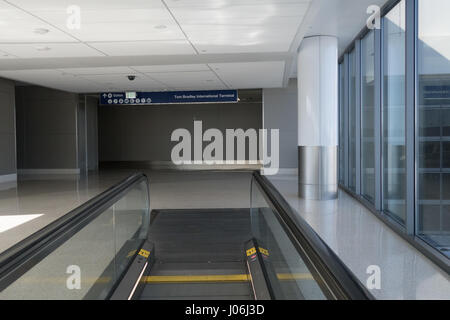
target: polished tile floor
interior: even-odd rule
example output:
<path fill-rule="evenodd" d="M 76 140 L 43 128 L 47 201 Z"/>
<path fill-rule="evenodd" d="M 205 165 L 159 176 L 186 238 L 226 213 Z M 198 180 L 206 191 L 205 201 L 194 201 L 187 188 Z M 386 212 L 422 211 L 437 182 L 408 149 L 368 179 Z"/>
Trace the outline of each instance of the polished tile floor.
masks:
<path fill-rule="evenodd" d="M 4 226 L 4 231 L 0 232 L 0 252 L 8 248 L 28 236 L 52 222 L 63 215 L 106 189 L 113 183 L 121 179 L 120 178 L 104 179 L 100 180 L 97 176 L 93 176 L 86 179 L 81 179 L 77 176 L 66 175 L 58 176 L 24 176 L 20 177 L 17 183 L 0 184 L 0 225 Z"/>
<path fill-rule="evenodd" d="M 17 183 L 0 184 L 0 252 L 10 247 L 108 188 L 124 179 L 134 172 L 133 170 L 107 170 L 84 177 L 65 175 L 44 175 L 20 176 Z M 150 204 L 152 209 L 224 208 L 248 208 L 250 203 L 250 183 L 251 175 L 247 173 L 230 172 L 226 173 L 162 172 L 154 172 L 146 171 L 150 181 Z"/>
<path fill-rule="evenodd" d="M 346 193 L 340 190 L 338 200 L 326 201 L 306 201 L 297 197 L 298 181 L 296 176 L 283 175 L 270 177 L 272 182 L 298 214 L 309 223 L 319 235 L 335 252 L 360 280 L 364 284 L 368 279 L 367 268 L 372 265 L 379 267 L 381 272 L 381 289 L 370 290 L 377 299 L 450 299 L 450 279 L 448 274 L 434 264 L 377 218 L 366 208 Z"/>
<path fill-rule="evenodd" d="M 381 271 L 381 289 L 371 291 L 378 299 L 450 299 L 450 277 L 391 230 L 360 204 L 342 191 L 336 201 L 305 201 L 297 197 L 297 181 L 295 176 L 276 176 L 270 178 L 298 214 L 307 221 L 364 284 L 369 276 L 366 272 L 369 265 L 378 265 Z M 21 176 L 17 184 L 0 184 L 0 252 L 8 248 L 129 175 L 132 170 L 109 170 L 81 178 L 76 176 Z M 150 181 L 150 200 L 152 209 L 221 208 L 246 208 L 250 206 L 250 188 L 251 174 L 241 172 L 153 172 L 147 171 Z"/>

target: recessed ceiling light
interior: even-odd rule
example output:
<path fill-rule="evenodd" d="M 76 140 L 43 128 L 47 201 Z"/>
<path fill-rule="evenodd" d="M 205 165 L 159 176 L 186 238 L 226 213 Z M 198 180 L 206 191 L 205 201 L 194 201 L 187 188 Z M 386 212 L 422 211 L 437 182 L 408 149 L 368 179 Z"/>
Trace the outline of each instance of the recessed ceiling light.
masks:
<path fill-rule="evenodd" d="M 165 29 L 168 27 L 165 25 L 158 25 L 153 28 L 157 29 Z"/>
<path fill-rule="evenodd" d="M 37 34 L 43 35 L 49 33 L 50 31 L 49 29 L 43 28 L 36 28 L 35 30 L 34 28 L 34 33 Z"/>
<path fill-rule="evenodd" d="M 51 50 L 51 48 L 47 46 L 40 46 L 36 47 L 36 50 L 41 51 L 47 51 Z"/>

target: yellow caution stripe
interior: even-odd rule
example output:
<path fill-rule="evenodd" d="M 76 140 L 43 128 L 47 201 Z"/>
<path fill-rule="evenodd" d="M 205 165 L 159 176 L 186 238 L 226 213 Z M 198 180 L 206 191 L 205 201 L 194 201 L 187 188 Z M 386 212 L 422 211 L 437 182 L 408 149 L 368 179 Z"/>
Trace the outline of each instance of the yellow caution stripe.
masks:
<path fill-rule="evenodd" d="M 292 274 L 288 273 L 284 273 L 282 274 L 277 274 L 277 278 L 280 280 L 312 280 L 314 279 L 312 275 L 308 273 L 296 273 Z"/>
<path fill-rule="evenodd" d="M 245 274 L 234 274 L 232 275 L 185 275 L 163 276 L 149 276 L 143 277 L 141 281 L 147 283 L 193 283 L 198 282 L 202 283 L 213 282 L 246 282 L 250 280 L 249 275 Z"/>
<path fill-rule="evenodd" d="M 148 258 L 150 254 L 150 251 L 144 250 L 146 249 L 141 249 L 139 253 L 139 255 L 143 256 L 144 258 Z"/>
<path fill-rule="evenodd" d="M 137 251 L 138 250 L 134 250 L 130 251 L 126 257 L 129 258 L 133 256 L 134 256 Z"/>
<path fill-rule="evenodd" d="M 141 279 L 142 282 L 147 283 L 197 283 L 220 282 L 246 282 L 251 280 L 250 275 L 244 274 L 234 274 L 232 275 L 183 275 L 161 276 L 146 276 Z M 282 274 L 277 274 L 277 278 L 282 281 L 289 280 L 313 280 L 312 275 L 308 273 L 297 273 L 293 274 L 286 273 Z"/>
<path fill-rule="evenodd" d="M 251 280 L 250 275 L 244 274 L 233 274 L 231 275 L 185 275 L 163 276 L 146 276 L 141 279 L 142 282 L 149 283 L 193 283 L 197 282 L 201 283 L 216 282 L 246 282 Z M 24 277 L 20 279 L 20 283 L 33 284 L 43 284 L 47 283 L 50 284 L 65 283 L 67 279 L 62 277 L 48 278 L 42 278 Z M 278 280 L 282 281 L 295 280 L 313 280 L 312 274 L 307 273 L 279 273 L 277 276 Z M 92 278 L 88 277 L 84 278 L 82 277 L 81 281 L 83 284 L 104 283 L 109 283 L 113 279 L 109 277 Z"/>
<path fill-rule="evenodd" d="M 247 250 L 246 251 L 247 256 L 252 256 L 250 255 L 256 254 L 256 249 L 257 248 L 253 247 Z"/>

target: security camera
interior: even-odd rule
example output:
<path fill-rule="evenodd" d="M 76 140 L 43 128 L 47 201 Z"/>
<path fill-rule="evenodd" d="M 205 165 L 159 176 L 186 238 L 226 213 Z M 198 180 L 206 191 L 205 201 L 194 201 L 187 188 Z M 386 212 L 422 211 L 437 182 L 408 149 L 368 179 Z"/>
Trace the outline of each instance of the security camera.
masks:
<path fill-rule="evenodd" d="M 127 76 L 128 80 L 132 81 L 135 80 L 136 76 L 134 75 L 129 75 Z"/>

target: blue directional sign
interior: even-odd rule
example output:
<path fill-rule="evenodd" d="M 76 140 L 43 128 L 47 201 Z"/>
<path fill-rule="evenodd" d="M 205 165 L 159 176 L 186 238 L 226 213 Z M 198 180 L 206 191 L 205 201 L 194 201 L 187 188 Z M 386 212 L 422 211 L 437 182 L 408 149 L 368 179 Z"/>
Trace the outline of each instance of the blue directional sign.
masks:
<path fill-rule="evenodd" d="M 100 105 L 142 105 L 165 104 L 189 104 L 212 103 L 234 103 L 238 102 L 238 94 L 237 90 L 212 90 L 208 91 L 196 91 L 152 92 L 138 92 L 134 93 L 126 92 L 105 92 L 100 94 Z"/>

